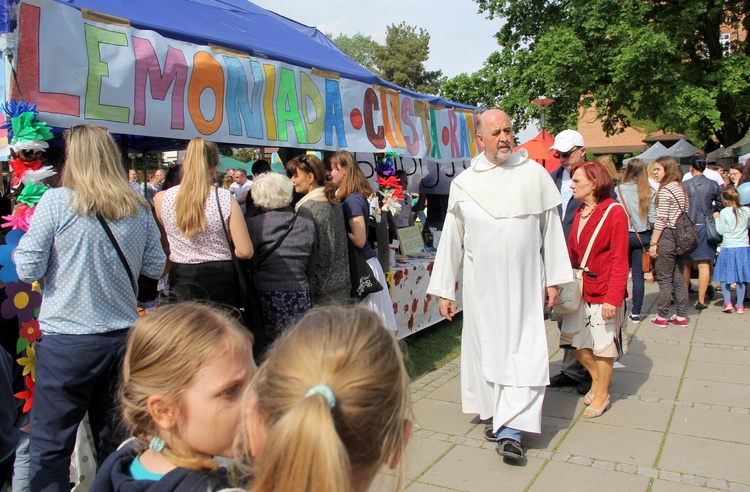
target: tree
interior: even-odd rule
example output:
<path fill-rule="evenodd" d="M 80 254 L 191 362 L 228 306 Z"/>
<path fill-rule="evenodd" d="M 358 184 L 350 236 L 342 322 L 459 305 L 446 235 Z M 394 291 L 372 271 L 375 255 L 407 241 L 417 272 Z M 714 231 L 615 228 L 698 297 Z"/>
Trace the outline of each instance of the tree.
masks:
<path fill-rule="evenodd" d="M 325 35 L 330 39 L 343 51 L 351 58 L 366 69 L 376 74 L 379 72 L 375 62 L 375 51 L 381 46 L 369 36 L 359 33 L 350 37 L 342 33 L 334 38 L 332 34 Z"/>
<path fill-rule="evenodd" d="M 248 147 L 244 148 L 236 149 L 235 153 L 232 157 L 237 160 L 247 163 L 251 161 L 260 159 L 261 152 L 259 148 Z"/>
<path fill-rule="evenodd" d="M 422 63 L 429 58 L 429 48 L 430 34 L 421 27 L 417 33 L 417 27 L 409 26 L 403 21 L 398 25 L 392 24 L 386 29 L 386 46 L 379 46 L 375 51 L 375 63 L 380 71 L 380 76 L 386 80 L 407 89 L 427 94 L 438 94 L 442 75 L 442 71 L 427 71 Z"/>
<path fill-rule="evenodd" d="M 715 135 L 723 145 L 732 145 L 750 130 L 750 45 L 747 39 L 732 41 L 727 52 L 719 39 L 723 24 L 750 31 L 750 0 L 623 0 L 475 0 L 490 18 L 503 16 L 507 21 L 496 35 L 502 50 L 490 58 L 484 68 L 473 76 L 492 85 L 501 97 L 501 106 L 509 111 L 517 126 L 524 126 L 539 112 L 529 101 L 544 96 L 557 100 L 547 112 L 549 126 L 554 129 L 575 127 L 579 108 L 594 105 L 608 135 L 621 132 L 635 120 L 652 121 L 662 130 L 684 132 L 699 140 Z M 460 87 L 460 81 L 449 81 L 449 87 Z M 495 81 L 489 77 L 497 72 Z"/>

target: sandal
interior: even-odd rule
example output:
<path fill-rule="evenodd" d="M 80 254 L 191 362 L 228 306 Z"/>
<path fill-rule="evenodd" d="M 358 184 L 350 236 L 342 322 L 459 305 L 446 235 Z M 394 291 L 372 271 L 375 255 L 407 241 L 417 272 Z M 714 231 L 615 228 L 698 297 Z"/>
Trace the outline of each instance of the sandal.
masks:
<path fill-rule="evenodd" d="M 520 443 L 513 439 L 505 438 L 501 439 L 496 448 L 496 452 L 500 455 L 511 460 L 519 460 L 523 459 L 525 455 Z"/>
<path fill-rule="evenodd" d="M 491 423 L 486 424 L 484 430 L 484 436 L 486 440 L 492 442 L 496 442 L 498 441 L 497 434 L 493 432 L 493 423 L 489 422 Z"/>
<path fill-rule="evenodd" d="M 591 403 L 595 395 L 591 392 L 590 391 L 584 396 L 583 401 L 584 405 L 589 406 Z"/>
<path fill-rule="evenodd" d="M 590 406 L 584 410 L 583 417 L 586 418 L 595 418 L 600 417 L 603 413 L 607 411 L 611 405 L 610 396 L 608 395 L 603 406 L 597 409 Z"/>

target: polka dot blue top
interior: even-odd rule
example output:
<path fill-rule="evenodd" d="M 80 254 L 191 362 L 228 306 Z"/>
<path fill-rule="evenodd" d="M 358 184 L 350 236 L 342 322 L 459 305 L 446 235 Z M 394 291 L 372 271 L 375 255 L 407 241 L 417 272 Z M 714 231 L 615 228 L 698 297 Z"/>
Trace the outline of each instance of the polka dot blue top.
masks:
<path fill-rule="evenodd" d="M 74 213 L 72 206 L 73 191 L 65 188 L 47 190 L 38 203 L 29 230 L 22 238 L 14 255 L 19 278 L 27 283 L 43 279 L 43 299 L 39 319 L 41 331 L 46 334 L 97 334 L 131 327 L 138 317 L 137 300 L 127 273 L 104 229 L 95 216 L 82 216 Z M 122 250 L 134 275 L 141 274 L 157 279 L 162 275 L 166 260 L 160 241 L 160 232 L 150 210 L 142 209 L 137 216 L 126 216 L 108 223 Z"/>

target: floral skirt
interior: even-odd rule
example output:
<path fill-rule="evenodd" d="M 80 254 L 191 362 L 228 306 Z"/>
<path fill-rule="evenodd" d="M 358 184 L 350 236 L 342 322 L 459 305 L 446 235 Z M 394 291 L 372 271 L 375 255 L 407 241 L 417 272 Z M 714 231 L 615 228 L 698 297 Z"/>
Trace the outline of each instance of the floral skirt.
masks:
<path fill-rule="evenodd" d="M 560 336 L 560 347 L 567 349 L 590 349 L 595 356 L 611 358 L 627 353 L 628 341 L 626 330 L 626 321 L 624 304 L 616 309 L 614 319 L 605 320 L 602 316 L 602 304 L 592 304 L 582 301 L 578 311 L 564 316 Z"/>
<path fill-rule="evenodd" d="M 285 329 L 292 325 L 302 317 L 312 306 L 310 291 L 260 291 L 260 297 L 264 320 L 264 326 L 268 344 L 272 343 Z"/>

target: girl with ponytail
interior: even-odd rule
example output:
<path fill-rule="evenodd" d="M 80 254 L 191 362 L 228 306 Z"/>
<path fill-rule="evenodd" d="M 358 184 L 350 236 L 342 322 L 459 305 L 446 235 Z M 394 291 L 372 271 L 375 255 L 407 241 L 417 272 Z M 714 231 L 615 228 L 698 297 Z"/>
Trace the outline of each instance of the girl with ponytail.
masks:
<path fill-rule="evenodd" d="M 402 478 L 401 464 L 410 432 L 408 378 L 396 339 L 384 326 L 381 316 L 364 306 L 349 308 L 331 306 L 312 310 L 296 325 L 284 333 L 271 348 L 244 396 L 249 453 L 254 457 L 250 492 L 291 491 L 355 492 L 367 490 L 383 464 L 397 469 Z"/>

